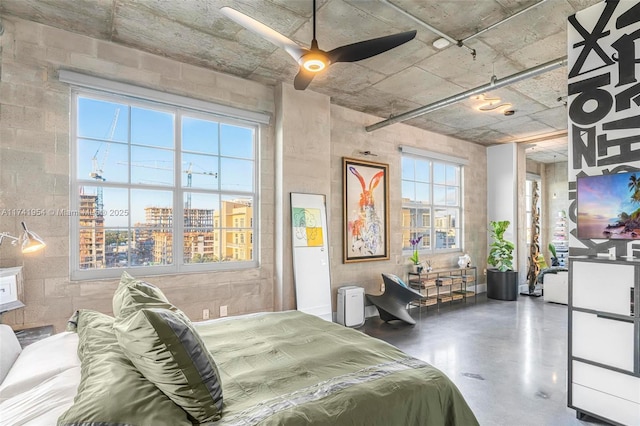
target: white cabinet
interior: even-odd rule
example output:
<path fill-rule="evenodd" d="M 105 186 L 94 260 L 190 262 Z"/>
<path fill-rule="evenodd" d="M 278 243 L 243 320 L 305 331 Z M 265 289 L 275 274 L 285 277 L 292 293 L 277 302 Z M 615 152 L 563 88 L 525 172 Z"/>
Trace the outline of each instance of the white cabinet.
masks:
<path fill-rule="evenodd" d="M 598 263 L 576 262 L 577 266 L 573 268 L 573 283 L 574 281 L 572 307 L 630 316 L 630 291 L 634 286 L 635 266 L 605 263 Z"/>
<path fill-rule="evenodd" d="M 587 359 L 599 363 L 633 372 L 634 368 L 634 324 L 600 317 L 595 314 L 576 311 L 572 312 L 572 357 Z"/>
<path fill-rule="evenodd" d="M 569 343 L 569 407 L 576 409 L 579 417 L 585 414 L 623 425 L 640 425 L 640 319 L 632 312 L 638 297 L 637 284 L 640 280 L 640 262 L 609 260 L 592 257 L 570 258 Z"/>

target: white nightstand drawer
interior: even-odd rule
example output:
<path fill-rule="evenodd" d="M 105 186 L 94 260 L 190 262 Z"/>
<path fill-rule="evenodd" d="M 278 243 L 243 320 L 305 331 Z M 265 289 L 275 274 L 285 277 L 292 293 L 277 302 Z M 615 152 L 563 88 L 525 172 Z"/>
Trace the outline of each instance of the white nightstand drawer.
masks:
<path fill-rule="evenodd" d="M 630 316 L 630 290 L 634 285 L 634 265 L 628 265 L 600 263 L 593 263 L 574 261 L 572 272 L 572 307 L 588 309 Z"/>
<path fill-rule="evenodd" d="M 581 385 L 585 387 L 597 389 L 602 392 L 614 396 L 639 404 L 640 404 L 640 378 L 620 373 L 577 361 L 572 361 L 572 379 L 573 383 Z"/>
<path fill-rule="evenodd" d="M 572 406 L 576 408 L 592 413 L 625 425 L 640 425 L 640 404 L 602 392 L 574 383 L 572 385 Z"/>
<path fill-rule="evenodd" d="M 586 359 L 633 372 L 634 366 L 634 323 L 625 322 L 598 317 L 595 314 L 573 311 L 572 316 L 572 356 Z"/>

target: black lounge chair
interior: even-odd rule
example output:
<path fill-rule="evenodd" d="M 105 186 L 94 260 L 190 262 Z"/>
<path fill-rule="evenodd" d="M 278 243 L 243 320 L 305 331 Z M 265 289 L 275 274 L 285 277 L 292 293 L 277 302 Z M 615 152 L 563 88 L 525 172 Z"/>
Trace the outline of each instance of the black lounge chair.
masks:
<path fill-rule="evenodd" d="M 383 273 L 382 275 L 385 286 L 385 292 L 379 295 L 366 294 L 367 298 L 378 310 L 381 319 L 386 322 L 394 320 L 400 320 L 412 325 L 417 322 L 409 315 L 406 306 L 412 301 L 421 299 L 423 297 L 421 293 L 410 288 L 396 275 Z"/>

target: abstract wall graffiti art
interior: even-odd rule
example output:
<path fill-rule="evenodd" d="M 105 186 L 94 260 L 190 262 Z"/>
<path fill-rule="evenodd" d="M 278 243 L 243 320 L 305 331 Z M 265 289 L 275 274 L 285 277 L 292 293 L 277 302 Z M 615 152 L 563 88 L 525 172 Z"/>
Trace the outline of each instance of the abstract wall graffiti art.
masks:
<path fill-rule="evenodd" d="M 585 215 L 588 199 L 588 180 L 583 180 L 582 194 L 578 194 L 577 180 L 583 178 L 607 175 L 629 172 L 640 172 L 640 104 L 638 97 L 640 86 L 637 80 L 639 75 L 637 41 L 640 34 L 640 3 L 631 1 L 606 1 L 568 17 L 568 107 L 569 173 L 568 180 L 570 205 L 568 211 L 571 255 L 596 255 L 616 246 L 619 254 L 626 254 L 626 242 L 622 239 L 633 239 L 632 231 L 620 233 L 616 226 L 587 233 Z M 578 198 L 582 198 L 582 212 L 578 212 Z M 578 213 L 583 213 L 582 224 L 578 223 Z M 599 206 L 607 205 L 607 201 L 597 200 Z M 611 190 L 605 189 L 600 194 L 610 194 Z M 615 217 L 610 222 L 615 226 L 617 222 Z"/>

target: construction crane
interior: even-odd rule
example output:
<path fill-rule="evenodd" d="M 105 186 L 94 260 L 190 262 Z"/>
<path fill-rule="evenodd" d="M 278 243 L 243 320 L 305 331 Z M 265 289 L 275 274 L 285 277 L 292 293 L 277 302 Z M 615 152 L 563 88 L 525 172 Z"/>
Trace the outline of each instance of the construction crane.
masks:
<path fill-rule="evenodd" d="M 191 188 L 192 184 L 192 174 L 208 175 L 217 178 L 217 173 L 204 171 L 202 172 L 194 172 L 192 168 L 194 163 L 189 162 L 186 170 L 183 172 L 187 174 L 187 188 Z M 189 191 L 187 194 L 187 200 L 185 204 L 185 209 L 191 209 L 191 194 Z"/>
<path fill-rule="evenodd" d="M 192 188 L 192 175 L 196 174 L 203 175 L 212 176 L 215 178 L 219 177 L 217 172 L 201 171 L 193 171 L 193 163 L 189 162 L 187 167 L 184 171 L 185 174 L 187 174 L 187 183 L 186 188 Z M 140 163 L 117 162 L 120 164 L 129 166 L 134 167 L 139 167 L 160 170 L 172 171 L 172 168 L 157 166 L 159 165 L 155 165 Z M 185 203 L 185 209 L 191 209 L 191 194 L 189 191 L 187 194 L 187 200 Z"/>
<path fill-rule="evenodd" d="M 105 142 L 101 142 L 92 159 L 92 171 L 89 176 L 97 181 L 103 182 L 107 180 L 103 177 L 104 167 L 109 153 L 110 143 L 107 142 L 104 154 L 100 166 L 98 163 L 98 154 L 104 143 Z M 94 216 L 98 217 L 102 217 L 104 212 L 103 195 L 103 190 L 102 186 L 98 184 L 97 190 L 96 205 Z M 120 108 L 116 109 L 106 140 L 108 141 L 112 140 L 114 135 L 120 111 Z"/>

